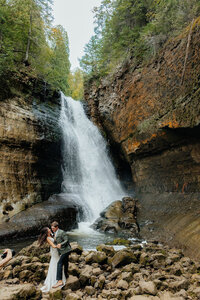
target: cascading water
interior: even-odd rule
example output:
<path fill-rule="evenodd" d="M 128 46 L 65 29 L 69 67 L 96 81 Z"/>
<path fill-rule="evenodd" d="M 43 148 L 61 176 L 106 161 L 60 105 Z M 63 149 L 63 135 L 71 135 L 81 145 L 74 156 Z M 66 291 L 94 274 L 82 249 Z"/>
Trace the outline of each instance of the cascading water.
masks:
<path fill-rule="evenodd" d="M 98 129 L 87 117 L 81 103 L 72 99 L 61 94 L 62 106 L 61 108 L 60 123 L 63 133 L 63 175 L 62 192 L 75 196 L 76 202 L 77 200 L 82 207 L 84 212 L 85 221 L 92 222 L 98 217 L 100 212 L 115 200 L 120 200 L 125 194 L 116 176 L 115 171 L 107 152 L 106 143 L 103 138 Z"/>

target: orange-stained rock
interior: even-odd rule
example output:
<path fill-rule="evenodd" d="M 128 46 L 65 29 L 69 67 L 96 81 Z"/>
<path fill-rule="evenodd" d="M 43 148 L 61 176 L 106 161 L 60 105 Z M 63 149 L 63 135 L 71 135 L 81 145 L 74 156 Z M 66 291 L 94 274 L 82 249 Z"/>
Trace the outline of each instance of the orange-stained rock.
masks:
<path fill-rule="evenodd" d="M 91 85 L 87 90 L 86 99 L 90 107 L 93 121 L 97 115 L 97 124 L 100 123 L 110 141 L 111 146 L 130 166 L 136 194 L 140 201 L 139 218 L 139 224 L 149 224 L 141 227 L 141 232 L 148 237 L 160 238 L 179 245 L 186 249 L 186 252 L 200 258 L 197 250 L 200 246 L 200 241 L 194 229 L 190 224 L 194 223 L 199 229 L 200 221 L 196 224 L 197 212 L 199 212 L 200 191 L 200 162 L 199 158 L 200 140 L 200 20 L 198 17 L 193 26 L 188 58 L 183 83 L 182 79 L 188 35 L 190 26 L 185 29 L 181 35 L 167 42 L 158 54 L 142 67 L 134 65 L 131 60 L 116 71 L 115 75 L 103 79 L 99 87 Z M 180 229 L 187 235 L 187 240 L 179 233 Z M 95 117 L 92 113 L 95 109 Z"/>

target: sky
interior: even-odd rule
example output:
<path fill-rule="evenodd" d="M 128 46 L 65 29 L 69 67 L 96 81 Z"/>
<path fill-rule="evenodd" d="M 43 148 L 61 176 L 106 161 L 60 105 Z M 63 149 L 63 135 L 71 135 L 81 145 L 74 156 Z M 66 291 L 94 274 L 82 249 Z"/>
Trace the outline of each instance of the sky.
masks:
<path fill-rule="evenodd" d="M 70 53 L 71 71 L 80 66 L 79 65 L 78 58 L 81 58 L 84 54 L 84 46 L 89 42 L 90 38 L 94 33 L 94 25 L 93 20 L 94 15 L 92 11 L 95 6 L 99 6 L 102 0 L 54 0 L 53 12 L 54 18 L 54 25 L 62 25 L 65 29 L 67 31 L 69 40 Z"/>

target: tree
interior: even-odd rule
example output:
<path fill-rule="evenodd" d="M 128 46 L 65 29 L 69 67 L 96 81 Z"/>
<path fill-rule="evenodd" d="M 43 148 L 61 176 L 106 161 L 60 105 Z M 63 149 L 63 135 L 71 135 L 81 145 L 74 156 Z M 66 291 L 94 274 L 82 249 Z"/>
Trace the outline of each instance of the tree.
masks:
<path fill-rule="evenodd" d="M 69 46 L 68 37 L 67 33 L 62 26 L 59 25 L 51 29 L 51 33 L 49 37 L 50 41 L 51 52 L 50 57 L 48 64 L 48 68 L 46 73 L 46 77 L 47 81 L 53 85 L 53 86 L 61 89 L 64 93 L 68 94 L 69 92 L 69 88 L 68 79 L 70 71 L 69 52 Z"/>
<path fill-rule="evenodd" d="M 111 72 L 117 65 L 122 63 L 127 57 L 131 57 L 135 59 L 136 63 L 140 63 L 151 55 L 155 55 L 159 48 L 170 36 L 178 34 L 193 18 L 199 14 L 200 10 L 200 0 L 102 0 L 101 5 L 94 10 L 95 14 L 95 24 L 96 22 L 95 34 L 88 43 L 85 48 L 85 53 L 81 61 L 81 66 L 88 75 L 87 78 L 96 77 L 101 77 Z"/>
<path fill-rule="evenodd" d="M 0 75 L 6 72 L 19 72 L 20 69 L 28 65 L 34 74 L 39 76 L 51 83 L 53 87 L 61 89 L 66 93 L 68 92 L 68 79 L 70 67 L 69 58 L 69 47 L 67 34 L 61 26 L 57 26 L 52 28 L 51 23 L 52 19 L 51 10 L 51 6 L 52 0 L 0 0 Z"/>
<path fill-rule="evenodd" d="M 70 73 L 69 78 L 69 85 L 70 95 L 73 99 L 78 100 L 82 100 L 83 98 L 84 91 L 83 82 L 84 74 L 82 70 L 78 68 L 75 71 Z"/>

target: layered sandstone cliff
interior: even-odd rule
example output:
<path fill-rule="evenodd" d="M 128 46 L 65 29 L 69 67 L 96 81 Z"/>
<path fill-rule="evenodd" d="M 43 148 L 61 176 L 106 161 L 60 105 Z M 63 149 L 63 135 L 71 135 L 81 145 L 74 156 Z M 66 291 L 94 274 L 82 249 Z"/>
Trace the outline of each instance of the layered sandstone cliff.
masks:
<path fill-rule="evenodd" d="M 86 92 L 85 97 L 89 105 L 91 118 L 104 129 L 113 147 L 120 150 L 120 155 L 130 165 L 136 193 L 139 199 L 139 219 L 141 234 L 146 237 L 160 238 L 177 245 L 185 248 L 188 253 L 200 256 L 198 249 L 200 248 L 200 213 L 199 206 L 200 196 L 199 192 L 200 186 L 200 50 L 200 20 L 196 20 L 193 25 L 190 45 L 188 43 L 189 27 L 183 34 L 167 43 L 159 54 L 143 67 L 136 66 L 130 61 L 113 75 L 104 79 L 99 86 L 92 85 Z M 186 53 L 186 47 L 189 46 L 188 57 Z M 183 66 L 186 61 L 185 70 Z"/>
<path fill-rule="evenodd" d="M 5 221 L 20 211 L 29 207 L 33 204 L 47 199 L 52 194 L 60 191 L 60 186 L 62 178 L 61 171 L 61 164 L 60 145 L 61 138 L 60 129 L 58 123 L 60 108 L 60 97 L 58 93 L 52 90 L 43 82 L 35 78 L 28 77 L 26 74 L 13 74 L 8 78 L 1 78 L 0 97 L 0 222 Z"/>

